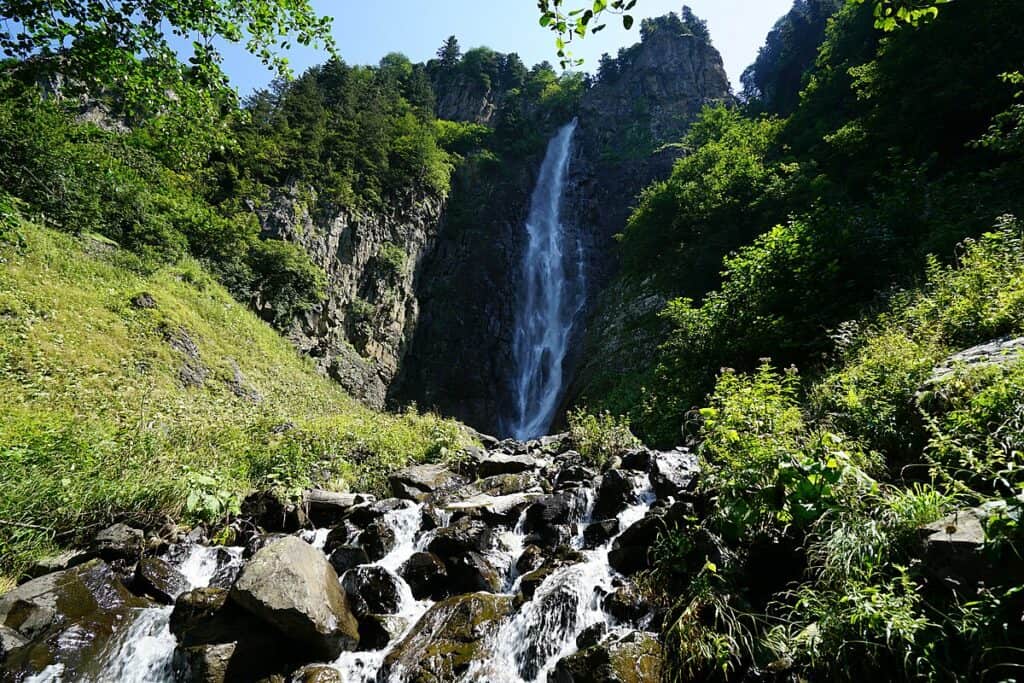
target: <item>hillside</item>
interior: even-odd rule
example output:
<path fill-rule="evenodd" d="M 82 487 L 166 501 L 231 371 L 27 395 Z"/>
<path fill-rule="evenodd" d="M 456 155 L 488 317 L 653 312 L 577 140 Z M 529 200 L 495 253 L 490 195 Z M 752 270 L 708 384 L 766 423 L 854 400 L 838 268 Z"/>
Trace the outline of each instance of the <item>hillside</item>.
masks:
<path fill-rule="evenodd" d="M 214 521 L 237 508 L 242 498 L 259 486 L 299 490 L 315 476 L 320 484 L 339 489 L 380 490 L 385 472 L 405 464 L 437 458 L 462 443 L 460 427 L 430 416 L 381 414 L 362 407 L 333 382 L 319 376 L 285 339 L 233 298 L 194 260 L 153 267 L 98 235 L 70 236 L 23 221 L 5 204 L 0 242 L 0 396 L 0 438 L 3 448 L 0 554 L 3 572 L 17 575 L 27 562 L 58 545 L 67 545 L 116 519 L 151 525 L 165 520 Z"/>

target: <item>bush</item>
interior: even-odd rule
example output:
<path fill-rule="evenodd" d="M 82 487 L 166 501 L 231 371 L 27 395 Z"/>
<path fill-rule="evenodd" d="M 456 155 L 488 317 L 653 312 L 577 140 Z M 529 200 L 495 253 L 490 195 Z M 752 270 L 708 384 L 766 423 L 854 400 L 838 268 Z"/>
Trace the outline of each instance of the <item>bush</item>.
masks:
<path fill-rule="evenodd" d="M 567 416 L 570 438 L 575 448 L 588 462 L 599 467 L 603 466 L 612 458 L 620 456 L 630 449 L 639 446 L 640 442 L 630 431 L 628 418 L 614 416 L 607 412 L 596 415 L 589 414 L 582 408 L 570 412 Z"/>

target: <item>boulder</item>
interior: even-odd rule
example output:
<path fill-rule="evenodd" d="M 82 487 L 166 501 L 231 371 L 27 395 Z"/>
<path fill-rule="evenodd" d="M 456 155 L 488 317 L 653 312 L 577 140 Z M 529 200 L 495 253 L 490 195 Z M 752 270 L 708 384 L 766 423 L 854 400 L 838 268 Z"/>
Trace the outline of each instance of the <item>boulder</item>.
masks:
<path fill-rule="evenodd" d="M 359 534 L 358 543 L 366 552 L 372 561 L 379 561 L 395 548 L 397 541 L 395 530 L 383 517 L 373 521 Z"/>
<path fill-rule="evenodd" d="M 141 556 L 145 549 L 145 536 L 143 531 L 128 526 L 122 523 L 118 523 L 106 528 L 98 533 L 94 540 L 92 549 L 96 555 L 109 562 L 121 560 L 133 562 Z"/>
<path fill-rule="evenodd" d="M 620 525 L 618 519 L 609 519 L 591 523 L 585 528 L 583 536 L 584 540 L 584 548 L 589 549 L 595 549 L 604 545 L 611 541 L 620 530 Z"/>
<path fill-rule="evenodd" d="M 4 627 L 3 636 L 4 646 L 21 645 L 6 655 L 3 672 L 13 680 L 24 680 L 52 665 L 63 666 L 65 680 L 80 680 L 84 675 L 84 668 L 93 663 L 115 635 L 130 625 L 142 609 L 152 604 L 133 595 L 122 584 L 112 567 L 101 560 L 94 560 L 68 570 L 52 573 L 25 583 L 0 597 L 0 627 Z"/>
<path fill-rule="evenodd" d="M 576 645 L 578 650 L 583 650 L 599 644 L 608 633 L 608 625 L 602 621 L 585 628 L 576 638 Z"/>
<path fill-rule="evenodd" d="M 321 658 L 334 660 L 342 651 L 354 649 L 358 642 L 358 626 L 335 572 L 322 553 L 296 537 L 287 537 L 263 548 L 247 563 L 230 593 L 231 600 Z"/>
<path fill-rule="evenodd" d="M 520 575 L 528 573 L 542 566 L 545 560 L 545 555 L 543 549 L 536 545 L 531 544 L 526 546 L 516 562 L 516 569 Z"/>
<path fill-rule="evenodd" d="M 451 593 L 458 594 L 480 591 L 496 593 L 500 591 L 502 586 L 502 580 L 499 573 L 483 554 L 472 551 L 468 551 L 458 555 L 445 558 L 445 562 Z"/>
<path fill-rule="evenodd" d="M 651 612 L 651 606 L 640 593 L 635 584 L 627 582 L 605 597 L 603 604 L 604 610 L 620 623 L 634 624 Z"/>
<path fill-rule="evenodd" d="M 221 588 L 199 588 L 182 594 L 176 601 L 169 620 L 169 626 L 180 645 L 187 648 L 197 646 L 230 642 L 237 640 L 240 633 L 244 633 L 252 621 L 252 617 L 228 600 L 229 591 Z"/>
<path fill-rule="evenodd" d="M 320 665 L 311 665 L 302 668 L 295 672 L 290 679 L 290 683 L 348 683 L 342 676 L 341 672 L 328 666 Z"/>
<path fill-rule="evenodd" d="M 620 512 L 630 505 L 636 504 L 639 500 L 635 492 L 635 485 L 633 479 L 621 470 L 610 470 L 602 476 L 593 513 L 597 519 L 606 519 L 613 518 Z"/>
<path fill-rule="evenodd" d="M 394 497 L 420 502 L 424 501 L 440 491 L 456 487 L 465 481 L 445 465 L 440 463 L 415 466 L 403 469 L 389 476 L 389 484 Z"/>
<path fill-rule="evenodd" d="M 0 625 L 0 664 L 6 659 L 7 654 L 27 644 L 28 640 L 12 628 L 6 626 Z"/>
<path fill-rule="evenodd" d="M 337 548 L 330 554 L 329 561 L 339 575 L 342 575 L 349 570 L 362 565 L 370 564 L 371 560 L 366 551 L 362 548 L 357 546 L 344 545 Z"/>
<path fill-rule="evenodd" d="M 490 526 L 514 527 L 518 522 L 523 510 L 541 494 L 537 493 L 518 493 L 496 497 L 482 494 L 466 500 L 449 504 L 444 508 L 452 513 L 454 519 L 465 517 L 479 520 Z"/>
<path fill-rule="evenodd" d="M 582 466 L 575 465 L 560 469 L 555 479 L 555 489 L 560 490 L 572 488 L 577 488 L 582 485 L 589 484 L 597 475 L 595 471 Z"/>
<path fill-rule="evenodd" d="M 658 536 L 666 527 L 665 517 L 655 514 L 649 514 L 630 526 L 616 538 L 609 553 L 609 563 L 616 570 L 626 575 L 634 574 L 650 567 L 649 553 Z"/>
<path fill-rule="evenodd" d="M 393 615 L 386 615 L 368 614 L 359 617 L 360 642 L 359 651 L 376 651 L 384 649 L 395 638 L 402 634 L 408 626 L 408 621 L 399 616 Z"/>
<path fill-rule="evenodd" d="M 236 642 L 186 647 L 180 647 L 175 650 L 172 667 L 174 674 L 174 680 L 192 683 L 224 683 L 231 680 L 229 669 L 237 648 Z"/>
<path fill-rule="evenodd" d="M 525 472 L 518 474 L 510 474 L 488 477 L 443 493 L 438 498 L 438 502 L 446 505 L 455 502 L 468 500 L 483 495 L 497 497 L 523 493 L 545 493 L 545 482 L 533 472 Z"/>
<path fill-rule="evenodd" d="M 368 614 L 397 614 L 401 606 L 401 590 L 397 578 L 387 570 L 382 567 L 371 565 L 354 568 L 345 573 L 342 578 L 342 584 L 355 614 L 361 616 Z"/>
<path fill-rule="evenodd" d="M 572 534 L 571 525 L 578 516 L 576 499 L 568 491 L 543 496 L 527 508 L 525 519 L 525 531 L 530 534 L 532 540 L 546 547 L 555 547 L 567 541 Z"/>
<path fill-rule="evenodd" d="M 959 510 L 938 521 L 921 528 L 920 533 L 923 540 L 922 567 L 928 575 L 958 592 L 973 592 L 981 582 L 990 585 L 1015 581 L 1024 565 L 1020 560 L 1011 556 L 995 562 L 983 552 L 985 545 L 985 527 L 992 515 L 1004 515 L 1011 519 L 1019 519 L 1024 498 L 1021 494 L 1016 505 L 1011 506 L 1004 500 L 994 500 L 977 507 Z"/>
<path fill-rule="evenodd" d="M 676 450 L 657 453 L 651 466 L 649 477 L 656 494 L 660 498 L 673 497 L 679 499 L 695 489 L 699 472 L 699 464 L 697 456 L 685 450 Z"/>
<path fill-rule="evenodd" d="M 96 556 L 92 553 L 79 550 L 68 550 L 36 560 L 26 573 L 25 580 L 31 580 L 52 573 L 65 570 L 83 564 Z"/>
<path fill-rule="evenodd" d="M 444 681 L 458 680 L 474 661 L 483 657 L 488 638 L 496 629 L 500 621 L 512 611 L 512 599 L 507 596 L 480 593 L 453 597 L 433 605 L 424 615 L 409 634 L 387 656 L 379 676 L 379 680 L 388 680 L 395 672 L 402 671 L 402 680 L 411 682 Z"/>
<path fill-rule="evenodd" d="M 560 660 L 548 678 L 549 683 L 659 683 L 662 679 L 662 647 L 653 633 L 633 632 L 618 640 L 607 641 L 591 646 Z"/>
<path fill-rule="evenodd" d="M 287 537 L 287 534 L 279 533 L 268 533 L 266 534 L 259 534 L 255 535 L 247 542 L 243 551 L 243 558 L 248 559 L 253 556 L 264 547 L 282 539 Z"/>
<path fill-rule="evenodd" d="M 464 517 L 443 528 L 437 530 L 427 549 L 444 559 L 472 551 L 483 552 L 491 548 L 492 538 L 491 529 L 483 522 Z"/>
<path fill-rule="evenodd" d="M 273 492 L 269 491 L 253 493 L 242 502 L 240 516 L 251 520 L 253 524 L 265 531 L 290 534 L 295 532 L 306 525 L 307 520 L 302 506 L 283 499 Z"/>
<path fill-rule="evenodd" d="M 447 570 L 444 562 L 435 553 L 425 552 L 417 552 L 410 557 L 402 567 L 400 571 L 402 577 L 409 586 L 413 595 L 417 600 L 432 599 L 437 600 L 443 598 L 447 594 L 448 581 Z"/>
<path fill-rule="evenodd" d="M 642 448 L 631 449 L 622 455 L 622 468 L 624 469 L 642 472 L 650 472 L 655 458 L 655 452 L 649 449 L 641 447 Z"/>
<path fill-rule="evenodd" d="M 510 455 L 502 453 L 491 453 L 477 464 L 478 476 L 482 478 L 501 475 L 518 474 L 537 469 L 539 465 L 536 459 L 528 455 Z"/>
<path fill-rule="evenodd" d="M 133 584 L 137 592 L 158 602 L 167 605 L 173 604 L 178 596 L 190 589 L 190 582 L 179 572 L 162 559 L 156 558 L 144 558 L 137 565 L 133 579 Z"/>
<path fill-rule="evenodd" d="M 375 501 L 374 497 L 368 494 L 348 493 L 341 493 L 316 489 L 306 491 L 303 496 L 303 501 L 309 521 L 317 528 L 324 528 L 333 526 L 339 523 L 346 512 L 353 507 L 360 504 Z"/>

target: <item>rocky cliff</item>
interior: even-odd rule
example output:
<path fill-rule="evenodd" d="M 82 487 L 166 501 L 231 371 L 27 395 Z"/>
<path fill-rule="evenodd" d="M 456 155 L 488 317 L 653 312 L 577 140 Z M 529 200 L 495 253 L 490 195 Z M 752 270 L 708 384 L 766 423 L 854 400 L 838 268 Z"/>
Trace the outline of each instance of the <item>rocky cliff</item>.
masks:
<path fill-rule="evenodd" d="M 511 391 L 508 374 L 524 235 L 523 224 L 543 150 L 534 155 L 485 174 L 479 169 L 463 169 L 445 217 L 437 249 L 425 262 L 422 284 L 423 310 L 407 361 L 392 395 L 401 401 L 412 401 L 458 418 L 488 433 L 499 431 L 500 409 L 510 401 Z M 649 182 L 667 176 L 681 150 L 663 145 L 679 140 L 704 105 L 731 99 L 730 86 L 719 54 L 704 34 L 698 35 L 673 14 L 644 23 L 641 42 L 620 54 L 612 72 L 605 73 L 585 93 L 578 110 L 579 131 L 570 168 L 570 186 L 563 215 L 586 248 L 589 314 L 608 309 L 599 296 L 617 270 L 614 235 L 622 231 L 634 198 Z M 581 327 L 567 374 L 575 376 L 584 339 Z M 586 382 L 573 384 L 565 398 L 566 406 L 578 397 Z M 591 340 L 592 352 L 606 359 L 601 338 Z M 448 112 L 470 118 L 476 104 Z M 438 99 L 446 107 L 449 98 L 441 94 Z M 564 120 L 553 123 L 551 133 Z M 474 103 L 479 99 L 462 93 Z"/>
<path fill-rule="evenodd" d="M 292 187 L 278 193 L 262 212 L 261 221 L 266 236 L 300 243 L 328 276 L 327 296 L 323 302 L 291 325 L 287 335 L 303 352 L 314 358 L 320 371 L 340 382 L 348 391 L 368 405 L 379 408 L 385 405 L 387 390 L 398 371 L 419 310 L 417 283 L 422 257 L 434 244 L 444 203 L 441 197 L 414 192 L 393 200 L 383 212 L 365 213 L 346 210 L 330 213 L 312 208 L 316 205 L 315 196 Z"/>

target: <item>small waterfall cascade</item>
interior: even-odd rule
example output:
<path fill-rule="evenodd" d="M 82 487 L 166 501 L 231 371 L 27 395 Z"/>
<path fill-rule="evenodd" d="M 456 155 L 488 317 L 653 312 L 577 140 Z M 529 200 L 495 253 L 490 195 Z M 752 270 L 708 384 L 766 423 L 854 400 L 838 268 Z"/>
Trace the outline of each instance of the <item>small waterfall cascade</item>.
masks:
<path fill-rule="evenodd" d="M 504 442 L 464 475 L 449 474 L 458 485 L 422 502 L 392 499 L 354 504 L 328 528 L 308 528 L 296 534 L 335 563 L 336 555 L 387 538 L 389 543 L 375 561 L 350 567 L 338 578 L 353 602 L 389 591 L 384 614 L 360 614 L 358 620 L 384 618 L 387 633 L 318 666 L 336 670 L 347 683 L 406 683 L 429 675 L 459 683 L 545 683 L 564 674 L 563 661 L 597 642 L 609 647 L 649 633 L 654 612 L 637 595 L 627 572 L 637 571 L 629 562 L 637 537 L 630 529 L 645 529 L 668 518 L 696 470 L 696 458 L 683 451 L 645 454 L 625 468 L 598 473 L 569 448 L 555 455 L 536 448 L 514 463 L 530 468 L 523 475 L 479 476 L 495 467 L 510 467 L 510 454 L 502 448 L 529 449 L 526 444 Z M 175 683 L 176 640 L 170 629 L 172 607 L 156 605 L 137 611 L 86 670 L 70 671 L 57 664 L 25 680 L 31 683 Z M 163 558 L 183 575 L 191 588 L 232 585 L 244 564 L 242 548 L 174 546 Z M 432 589 L 423 583 L 422 560 L 426 557 L 442 564 Z M 483 611 L 470 613 L 458 611 L 475 599 Z M 350 575 L 378 577 L 365 584 L 350 580 Z M 453 664 L 463 651 L 471 652 L 470 659 Z M 345 528 L 341 547 L 332 533 Z M 473 566 L 481 573 L 469 574 L 458 569 Z M 638 601 L 624 611 L 623 599 Z"/>
<path fill-rule="evenodd" d="M 512 353 L 513 400 L 510 406 L 511 414 L 504 421 L 506 430 L 517 439 L 529 439 L 547 433 L 562 397 L 564 382 L 564 365 L 576 320 L 585 303 L 585 281 L 582 244 L 574 243 L 562 220 L 562 207 L 577 122 L 573 121 L 560 129 L 550 141 L 531 200 L 528 217 L 525 224 L 527 243 L 524 253 Z"/>

